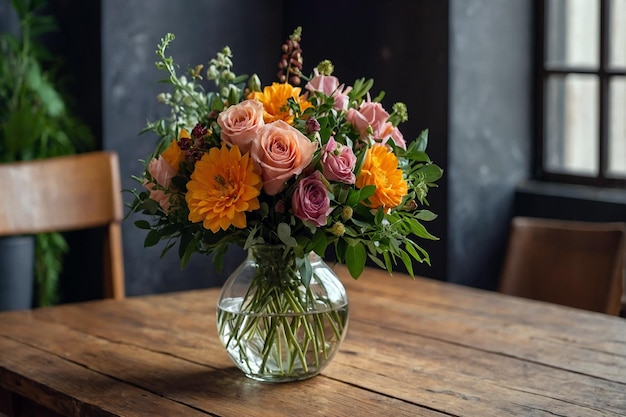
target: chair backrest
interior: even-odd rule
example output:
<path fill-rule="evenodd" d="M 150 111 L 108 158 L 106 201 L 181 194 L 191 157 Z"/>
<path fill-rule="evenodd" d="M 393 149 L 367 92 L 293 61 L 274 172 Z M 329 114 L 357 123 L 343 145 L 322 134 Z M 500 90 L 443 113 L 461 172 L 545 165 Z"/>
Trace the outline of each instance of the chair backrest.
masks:
<path fill-rule="evenodd" d="M 0 200 L 0 236 L 34 234 L 50 232 L 62 232 L 104 227 L 103 258 L 104 297 L 109 298 L 121 299 L 125 297 L 121 226 L 123 215 L 123 208 L 118 155 L 113 151 L 98 151 L 88 153 L 37 160 L 0 164 L 0 189 L 2 193 Z"/>
<path fill-rule="evenodd" d="M 512 219 L 507 250 L 498 290 L 503 293 L 609 314 L 618 315 L 620 310 L 624 272 L 625 242 L 625 223 L 600 223 L 520 217 Z"/>

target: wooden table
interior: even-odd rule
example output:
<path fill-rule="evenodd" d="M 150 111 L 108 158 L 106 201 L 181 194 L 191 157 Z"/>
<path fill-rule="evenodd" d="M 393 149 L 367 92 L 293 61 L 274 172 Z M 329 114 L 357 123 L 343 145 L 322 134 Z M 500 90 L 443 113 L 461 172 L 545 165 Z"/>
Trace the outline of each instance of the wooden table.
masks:
<path fill-rule="evenodd" d="M 0 412 L 8 415 L 77 416 L 405 416 L 626 416 L 626 320 L 618 318 L 520 299 L 420 278 L 414 281 L 398 274 L 393 277 L 370 269 L 359 281 L 344 278 L 352 307 L 348 333 L 340 351 L 321 376 L 300 382 L 281 384 L 260 383 L 246 378 L 233 366 L 217 338 L 215 318 L 216 289 L 137 297 L 121 301 L 100 301 L 0 314 Z M 348 276 L 343 267 L 335 268 L 342 277 Z"/>

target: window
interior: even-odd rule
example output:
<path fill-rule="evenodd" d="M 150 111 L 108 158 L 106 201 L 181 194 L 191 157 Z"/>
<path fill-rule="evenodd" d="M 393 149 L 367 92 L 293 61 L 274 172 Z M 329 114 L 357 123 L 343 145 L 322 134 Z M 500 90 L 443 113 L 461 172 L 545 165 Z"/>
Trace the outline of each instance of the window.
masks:
<path fill-rule="evenodd" d="M 626 186 L 626 0 L 538 0 L 538 59 L 539 63 L 538 86 L 538 131 L 539 143 L 537 155 L 538 176 L 544 180 L 604 186 Z"/>

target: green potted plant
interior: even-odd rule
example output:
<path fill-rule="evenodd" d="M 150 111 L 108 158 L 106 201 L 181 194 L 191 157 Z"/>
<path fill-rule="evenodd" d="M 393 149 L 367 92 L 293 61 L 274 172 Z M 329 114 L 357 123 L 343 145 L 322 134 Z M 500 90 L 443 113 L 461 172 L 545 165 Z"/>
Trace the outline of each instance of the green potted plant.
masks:
<path fill-rule="evenodd" d="M 45 14 L 45 0 L 11 0 L 11 5 L 19 24 L 20 34 L 0 33 L 0 140 L 0 163 L 39 159 L 76 153 L 93 149 L 93 136 L 88 127 L 72 113 L 67 103 L 68 95 L 62 92 L 57 71 L 59 62 L 39 40 L 41 36 L 56 30 L 54 17 Z M 40 306 L 53 304 L 57 299 L 57 281 L 62 269 L 63 257 L 68 248 L 65 239 L 60 233 L 48 233 L 31 237 L 35 250 L 30 270 L 34 277 L 37 296 L 35 304 Z M 3 274 L 0 279 L 14 278 L 24 280 L 17 276 L 17 267 L 13 268 L 5 266 L 5 270 L 14 272 Z M 11 245 L 10 238 L 2 238 L 3 243 Z M 14 295 L 4 294 L 8 298 Z"/>

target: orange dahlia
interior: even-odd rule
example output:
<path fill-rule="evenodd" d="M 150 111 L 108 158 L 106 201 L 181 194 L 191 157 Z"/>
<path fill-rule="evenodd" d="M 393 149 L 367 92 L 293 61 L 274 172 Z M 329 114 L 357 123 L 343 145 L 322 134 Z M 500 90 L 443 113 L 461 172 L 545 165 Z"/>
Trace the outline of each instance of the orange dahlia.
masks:
<path fill-rule="evenodd" d="M 301 112 L 313 106 L 304 95 L 300 95 L 301 88 L 292 86 L 288 83 L 274 83 L 270 86 L 264 87 L 263 92 L 252 92 L 247 98 L 254 99 L 263 103 L 264 111 L 264 122 L 267 124 L 278 120 L 282 120 L 292 125 L 294 120 L 294 116 L 287 104 L 287 99 L 294 98 L 299 105 Z"/>
<path fill-rule="evenodd" d="M 376 185 L 376 192 L 369 198 L 370 202 L 369 207 L 374 208 L 384 207 L 385 208 L 392 208 L 398 206 L 408 191 L 407 182 L 403 179 L 402 172 L 398 167 L 398 159 L 385 145 L 375 145 L 368 149 L 364 162 L 356 182 L 357 188 L 362 188 L 368 185 Z"/>
<path fill-rule="evenodd" d="M 203 222 L 203 226 L 216 234 L 220 229 L 226 230 L 232 225 L 240 229 L 246 227 L 246 212 L 257 210 L 260 206 L 258 198 L 262 184 L 261 177 L 255 171 L 254 163 L 247 153 L 242 156 L 238 147 L 234 146 L 230 149 L 223 145 L 221 148 L 213 148 L 196 163 L 191 179 L 187 184 L 188 191 L 185 197 L 190 211 L 188 217 L 191 222 Z"/>

